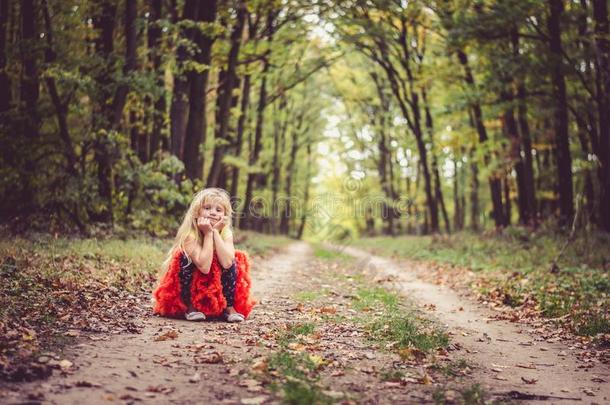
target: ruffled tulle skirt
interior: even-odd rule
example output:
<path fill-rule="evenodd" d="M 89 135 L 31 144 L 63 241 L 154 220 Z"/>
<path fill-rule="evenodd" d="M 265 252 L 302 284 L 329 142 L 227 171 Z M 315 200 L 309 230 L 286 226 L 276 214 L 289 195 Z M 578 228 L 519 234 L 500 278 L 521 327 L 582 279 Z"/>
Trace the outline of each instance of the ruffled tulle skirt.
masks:
<path fill-rule="evenodd" d="M 222 291 L 221 276 L 222 269 L 215 253 L 209 274 L 204 274 L 197 270 L 194 271 L 191 286 L 191 300 L 194 308 L 209 317 L 222 316 L 227 303 Z M 184 253 L 178 248 L 173 255 L 169 268 L 161 278 L 159 284 L 153 292 L 154 301 L 154 313 L 169 317 L 183 317 L 187 308 L 181 298 L 181 289 L 179 275 L 181 258 Z M 247 318 L 255 304 L 250 295 L 251 282 L 250 273 L 250 261 L 246 252 L 236 250 L 235 254 L 236 268 L 237 273 L 234 303 L 235 310 Z"/>

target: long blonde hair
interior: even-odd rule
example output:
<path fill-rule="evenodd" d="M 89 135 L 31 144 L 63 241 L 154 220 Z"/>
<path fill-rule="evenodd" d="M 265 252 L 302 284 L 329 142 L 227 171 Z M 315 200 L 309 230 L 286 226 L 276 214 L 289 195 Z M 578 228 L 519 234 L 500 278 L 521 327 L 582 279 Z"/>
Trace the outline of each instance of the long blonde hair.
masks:
<path fill-rule="evenodd" d="M 174 243 L 169 251 L 166 259 L 163 264 L 163 270 L 166 271 L 168 269 L 176 249 L 181 249 L 184 253 L 184 243 L 189 236 L 193 236 L 198 244 L 202 244 L 202 236 L 197 226 L 197 215 L 205 203 L 213 201 L 217 201 L 224 208 L 227 219 L 225 226 L 231 228 L 233 210 L 231 205 L 229 193 L 225 190 L 220 188 L 205 188 L 194 195 L 193 199 L 185 215 L 174 239 Z M 191 261 L 187 254 L 187 260 Z"/>

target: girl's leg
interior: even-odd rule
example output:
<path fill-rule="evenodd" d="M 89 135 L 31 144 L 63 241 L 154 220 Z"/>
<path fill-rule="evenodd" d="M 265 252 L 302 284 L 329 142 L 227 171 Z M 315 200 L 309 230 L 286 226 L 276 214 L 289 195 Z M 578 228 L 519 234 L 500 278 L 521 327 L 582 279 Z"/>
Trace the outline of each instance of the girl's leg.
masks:
<path fill-rule="evenodd" d="M 181 255 L 179 277 L 181 289 L 181 298 L 183 302 L 187 307 L 187 313 L 194 311 L 191 301 L 191 285 L 193 276 L 193 272 L 195 268 L 193 263 L 188 264 L 188 260 L 185 255 Z"/>
<path fill-rule="evenodd" d="M 233 309 L 234 302 L 235 291 L 236 285 L 236 279 L 237 273 L 236 264 L 234 260 L 231 267 L 227 269 L 223 269 L 221 276 L 221 281 L 223 290 L 223 294 L 227 302 L 227 311 L 229 314 L 237 312 Z"/>

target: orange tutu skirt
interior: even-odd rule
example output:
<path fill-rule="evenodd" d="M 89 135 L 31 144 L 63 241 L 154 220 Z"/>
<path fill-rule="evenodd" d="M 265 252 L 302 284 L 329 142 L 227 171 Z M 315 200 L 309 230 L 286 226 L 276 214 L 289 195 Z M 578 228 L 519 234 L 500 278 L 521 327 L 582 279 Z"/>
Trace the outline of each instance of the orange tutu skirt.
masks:
<path fill-rule="evenodd" d="M 215 252 L 209 274 L 204 274 L 197 270 L 194 271 L 191 286 L 191 299 L 193 307 L 207 316 L 214 317 L 222 315 L 226 307 L 227 303 L 222 291 L 221 276 L 222 270 Z M 153 293 L 154 301 L 154 313 L 168 317 L 183 317 L 187 309 L 181 298 L 181 291 L 179 275 L 182 251 L 177 249 L 172 258 L 169 268 L 163 276 Z M 250 273 L 250 261 L 246 252 L 235 250 L 236 271 L 237 275 L 234 302 L 234 307 L 236 311 L 242 314 L 247 318 L 255 304 L 250 295 L 251 282 Z"/>

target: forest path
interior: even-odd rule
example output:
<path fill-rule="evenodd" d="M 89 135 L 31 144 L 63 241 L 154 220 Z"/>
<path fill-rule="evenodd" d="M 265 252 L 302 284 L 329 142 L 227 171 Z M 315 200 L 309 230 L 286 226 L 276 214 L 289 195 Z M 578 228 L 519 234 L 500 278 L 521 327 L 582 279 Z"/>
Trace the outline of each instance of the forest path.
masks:
<path fill-rule="evenodd" d="M 358 259 L 357 267 L 368 267 L 369 272 L 376 275 L 382 284 L 399 292 L 422 308 L 431 319 L 435 318 L 448 329 L 453 342 L 458 343 L 467 353 L 467 361 L 475 363 L 473 376 L 490 394 L 504 394 L 512 391 L 533 395 L 527 401 L 545 400 L 554 403 L 610 403 L 610 368 L 602 364 L 587 364 L 575 356 L 576 347 L 567 345 L 552 338 L 545 338 L 531 328 L 501 320 L 493 319 L 494 313 L 489 309 L 445 286 L 433 284 L 420 279 L 417 275 L 430 270 L 425 264 L 410 262 L 397 262 L 348 246 L 335 248 Z"/>
<path fill-rule="evenodd" d="M 74 367 L 67 367 L 66 372 L 56 373 L 45 382 L 35 382 L 21 385 L 11 403 L 93 404 L 118 402 L 125 403 L 133 402 L 194 404 L 207 403 L 239 403 L 242 398 L 254 397 L 253 391 L 259 390 L 238 386 L 239 381 L 234 370 L 241 370 L 244 359 L 251 357 L 248 353 L 253 348 L 249 344 L 249 339 L 254 341 L 259 333 L 269 332 L 265 312 L 273 305 L 271 299 L 283 290 L 280 286 L 295 268 L 310 255 L 310 248 L 305 242 L 299 242 L 291 245 L 282 252 L 266 260 L 254 261 L 252 275 L 254 298 L 262 302 L 255 307 L 250 320 L 242 324 L 230 324 L 223 322 L 192 322 L 148 316 L 141 320 L 144 324 L 140 334 L 91 336 L 91 340 L 84 340 L 66 353 Z"/>
<path fill-rule="evenodd" d="M 265 404 L 298 398 L 304 403 L 338 402 L 349 404 L 433 403 L 441 398 L 449 403 L 460 403 L 469 388 L 481 383 L 488 399 L 492 395 L 505 399 L 508 391 L 573 399 L 550 398 L 546 403 L 608 403 L 608 386 L 592 379 L 610 381 L 610 373 L 599 366 L 584 370 L 568 348 L 560 343 L 541 342 L 540 338 L 505 322 L 489 321 L 485 310 L 447 289 L 419 281 L 415 270 L 349 247 L 343 252 L 358 257 L 358 261 L 315 258 L 313 247 L 304 242 L 295 242 L 268 259 L 253 258 L 253 295 L 259 302 L 248 321 L 239 325 L 214 321 L 198 323 L 148 316 L 142 318 L 143 328 L 139 334 L 103 335 L 95 334 L 81 338 L 78 344 L 63 353 L 71 364 L 63 364 L 48 380 L 14 385 L 12 391 L 0 401 L 8 404 L 157 403 L 193 404 L 198 403 Z M 423 359 L 403 359 L 397 351 L 383 349 L 386 343 L 369 340 L 366 324 L 378 316 L 376 310 L 358 310 L 356 297 L 364 290 L 379 286 L 396 289 L 425 310 L 434 305 L 436 310 L 428 315 L 446 324 L 451 335 L 451 344 L 448 352 Z M 468 364 L 466 372 L 446 372 L 462 359 Z M 533 385 L 520 378 L 536 381 Z M 532 397 L 522 402 L 533 403 Z"/>

